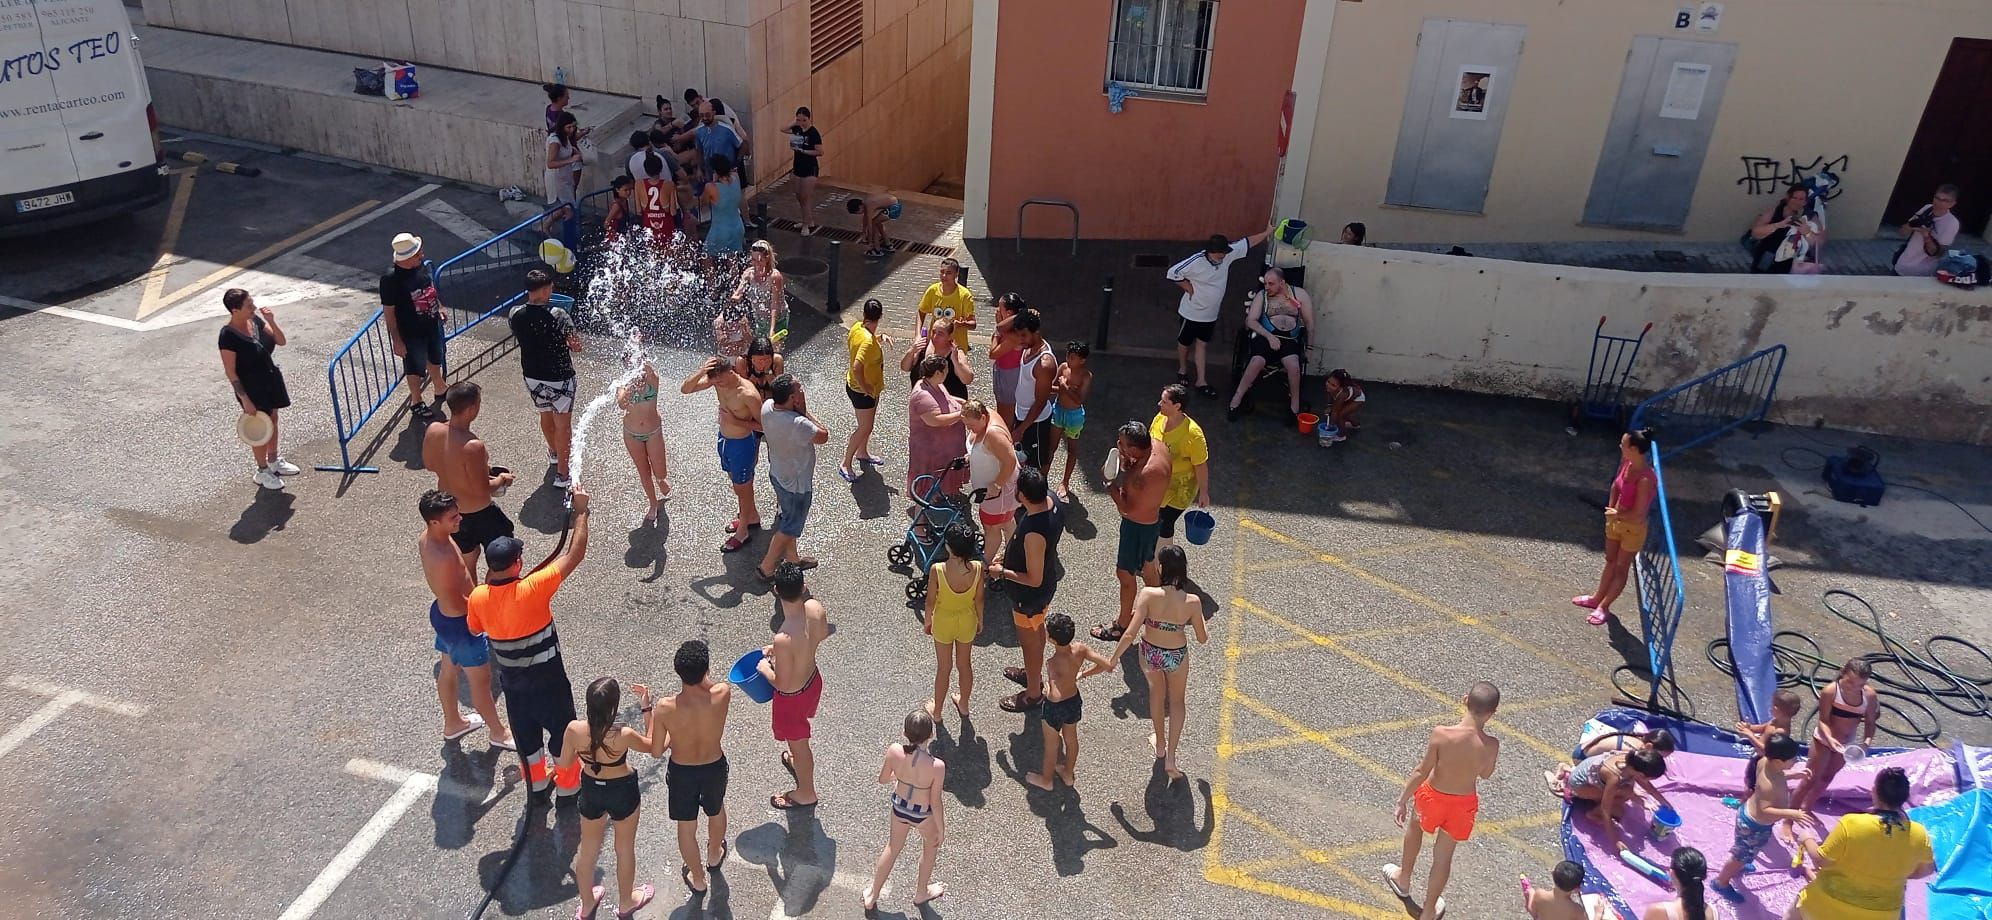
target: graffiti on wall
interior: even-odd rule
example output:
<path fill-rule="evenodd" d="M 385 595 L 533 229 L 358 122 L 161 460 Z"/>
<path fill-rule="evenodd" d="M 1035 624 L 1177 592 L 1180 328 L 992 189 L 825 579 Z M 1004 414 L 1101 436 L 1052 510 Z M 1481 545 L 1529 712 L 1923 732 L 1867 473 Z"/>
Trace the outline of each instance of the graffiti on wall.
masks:
<path fill-rule="evenodd" d="M 1850 156 L 1844 154 L 1835 158 L 1815 157 L 1810 163 L 1802 163 L 1796 158 L 1786 158 L 1743 156 L 1744 174 L 1735 184 L 1744 187 L 1747 195 L 1767 195 L 1780 193 L 1790 184 L 1802 182 L 1823 172 L 1829 172 L 1842 177 L 1850 168 Z M 1842 189 L 1836 186 L 1824 197 L 1829 201 L 1838 197 Z"/>

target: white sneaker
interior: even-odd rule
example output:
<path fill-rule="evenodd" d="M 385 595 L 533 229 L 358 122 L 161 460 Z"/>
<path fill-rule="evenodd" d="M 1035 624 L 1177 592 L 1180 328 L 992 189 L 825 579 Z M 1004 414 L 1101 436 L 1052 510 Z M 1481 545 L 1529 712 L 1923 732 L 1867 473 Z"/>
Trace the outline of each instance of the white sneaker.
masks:
<path fill-rule="evenodd" d="M 559 461 L 557 454 L 549 450 L 546 460 L 549 467 L 557 466 Z"/>
<path fill-rule="evenodd" d="M 268 469 L 280 476 L 288 476 L 297 475 L 302 471 L 298 466 L 278 456 L 274 459 Z"/>
<path fill-rule="evenodd" d="M 571 487 L 572 481 L 570 477 L 557 475 L 553 481 L 553 485 L 557 488 L 562 489 L 567 489 Z"/>
<path fill-rule="evenodd" d="M 272 490 L 285 490 L 285 484 L 281 477 L 268 468 L 257 470 L 254 480 L 259 487 Z"/>

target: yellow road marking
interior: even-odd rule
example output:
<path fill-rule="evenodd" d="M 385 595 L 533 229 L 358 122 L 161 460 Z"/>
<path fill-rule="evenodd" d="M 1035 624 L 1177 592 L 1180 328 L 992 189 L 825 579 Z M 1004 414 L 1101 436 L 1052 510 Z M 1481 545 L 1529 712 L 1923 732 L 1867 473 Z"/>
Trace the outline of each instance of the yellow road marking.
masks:
<path fill-rule="evenodd" d="M 1205 877 L 1209 881 L 1264 895 L 1288 900 L 1326 911 L 1332 911 L 1350 915 L 1366 920 L 1403 920 L 1405 913 L 1401 910 L 1385 910 L 1369 905 L 1339 899 L 1308 890 L 1266 881 L 1222 866 L 1208 870 Z"/>
<path fill-rule="evenodd" d="M 1236 688 L 1240 642 L 1238 617 L 1225 617 L 1225 669 L 1222 685 L 1223 697 L 1220 702 L 1216 764 L 1213 779 L 1213 816 L 1211 836 L 1205 847 L 1205 876 L 1210 881 L 1246 887 L 1223 871 L 1222 844 L 1227 802 L 1228 765 L 1235 722 L 1235 710 L 1228 700 Z M 1245 557 L 1243 540 L 1233 540 L 1232 576 L 1234 594 L 1243 588 L 1244 581 Z M 1238 499 L 1242 503 L 1245 498 L 1245 490 L 1241 488 Z M 1243 881 L 1253 881 L 1240 876 Z"/>
<path fill-rule="evenodd" d="M 1289 856 L 1259 859 L 1236 864 L 1233 868 L 1248 875 L 1282 870 L 1312 863 L 1341 863 L 1351 858 L 1390 852 L 1401 849 L 1401 835 L 1353 844 L 1349 844 L 1327 849 L 1312 849 Z M 1561 813 L 1553 811 L 1516 818 L 1478 823 L 1475 831 L 1489 833 L 1518 844 L 1531 851 L 1546 863 L 1554 863 L 1562 858 L 1511 836 L 1512 832 L 1556 825 L 1561 822 Z"/>
<path fill-rule="evenodd" d="M 171 307 L 211 287 L 250 269 L 329 229 L 354 218 L 381 203 L 377 200 L 368 200 L 321 222 L 212 272 L 172 295 L 162 298 L 142 299 L 140 310 L 135 318 L 142 320 L 152 314 Z M 152 280 L 148 276 L 148 290 Z M 163 271 L 160 280 L 163 286 Z"/>
<path fill-rule="evenodd" d="M 1235 606 L 1308 639 L 1316 644 L 1330 649 L 1368 670 L 1404 687 L 1446 705 L 1458 705 L 1458 699 L 1346 646 L 1340 641 L 1331 637 L 1318 635 L 1243 598 L 1234 598 Z M 1568 749 L 1543 741 L 1500 719 L 1489 720 L 1490 727 L 1496 727 L 1549 757 L 1559 759 L 1566 757 Z"/>
<path fill-rule="evenodd" d="M 1436 712 L 1425 716 L 1339 727 L 1321 732 L 1325 736 L 1339 740 L 1429 726 L 1450 716 L 1445 712 Z M 1236 756 L 1259 751 L 1276 749 L 1302 743 L 1309 743 L 1310 739 L 1292 734 L 1283 736 L 1236 744 L 1231 749 L 1230 756 Z M 1560 696 L 1526 701 L 1504 705 L 1504 710 L 1511 713 L 1531 709 L 1543 709 L 1576 703 L 1588 698 L 1585 694 L 1569 694 Z M 1305 640 L 1295 640 L 1301 644 L 1313 645 Z"/>
<path fill-rule="evenodd" d="M 1542 647 L 1487 624 L 1480 619 L 1417 591 L 1352 564 L 1335 555 L 1316 550 L 1318 560 L 1347 572 L 1369 583 L 1426 607 L 1529 654 L 1560 669 L 1585 676 L 1617 693 L 1608 676 L 1571 659 L 1567 656 Z M 1286 545 L 1313 549 L 1308 543 L 1245 518 L 1239 518 L 1240 527 Z"/>
<path fill-rule="evenodd" d="M 145 277 L 138 316 L 142 318 L 155 310 L 153 306 L 163 292 L 165 281 L 184 222 L 196 176 L 193 170 L 174 171 L 178 180 L 161 237 L 161 241 L 155 261 Z"/>

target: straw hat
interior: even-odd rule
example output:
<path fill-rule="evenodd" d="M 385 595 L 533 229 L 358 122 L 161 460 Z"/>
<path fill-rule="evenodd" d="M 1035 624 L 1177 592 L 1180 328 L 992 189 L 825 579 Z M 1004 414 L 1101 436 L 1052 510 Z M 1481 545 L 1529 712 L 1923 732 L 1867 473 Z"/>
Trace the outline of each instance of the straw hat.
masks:
<path fill-rule="evenodd" d="M 258 411 L 251 413 L 244 413 L 238 418 L 237 432 L 240 439 L 250 447 L 261 447 L 269 443 L 274 435 L 274 423 L 266 412 Z"/>
<path fill-rule="evenodd" d="M 420 237 L 410 233 L 403 232 L 395 236 L 392 240 L 392 250 L 393 258 L 398 261 L 412 258 L 422 251 L 423 242 Z"/>

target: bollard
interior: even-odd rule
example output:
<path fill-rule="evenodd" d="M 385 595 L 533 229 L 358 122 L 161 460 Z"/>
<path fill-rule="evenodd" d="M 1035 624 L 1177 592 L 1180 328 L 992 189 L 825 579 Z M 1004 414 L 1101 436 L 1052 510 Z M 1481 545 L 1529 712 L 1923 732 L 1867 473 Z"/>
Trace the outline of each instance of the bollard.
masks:
<path fill-rule="evenodd" d="M 1103 299 L 1092 349 L 1099 351 L 1106 351 L 1112 310 L 1114 287 L 1114 276 L 1110 273 L 1105 279 L 1102 290 Z"/>
<path fill-rule="evenodd" d="M 826 311 L 834 314 L 841 312 L 842 306 L 839 288 L 842 242 L 838 240 L 830 240 L 828 255 L 827 290 L 825 306 Z"/>
<path fill-rule="evenodd" d="M 770 227 L 770 222 L 768 208 L 765 201 L 757 200 L 754 207 L 756 231 L 759 237 L 765 239 Z"/>

